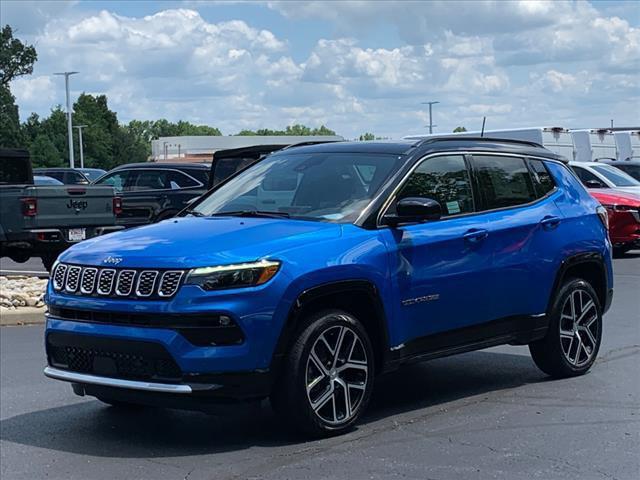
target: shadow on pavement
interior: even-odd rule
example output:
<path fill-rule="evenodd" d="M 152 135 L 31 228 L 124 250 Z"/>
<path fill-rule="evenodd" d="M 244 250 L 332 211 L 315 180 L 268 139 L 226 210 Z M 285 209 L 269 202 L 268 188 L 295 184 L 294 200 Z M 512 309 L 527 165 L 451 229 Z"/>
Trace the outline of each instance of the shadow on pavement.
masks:
<path fill-rule="evenodd" d="M 243 450 L 255 446 L 279 446 L 304 443 L 305 439 L 282 428 L 266 402 L 250 413 L 241 407 L 231 415 L 215 417 L 196 412 L 150 409 L 122 411 L 107 406 L 96 400 L 18 415 L 0 422 L 0 439 L 14 443 L 79 454 L 103 457 L 137 458 L 194 455 Z M 445 404 L 457 400 L 537 382 L 544 381 L 546 377 L 538 371 L 528 356 L 488 352 L 474 352 L 467 354 L 410 366 L 378 379 L 367 415 L 360 422 L 361 426 L 402 413 Z"/>

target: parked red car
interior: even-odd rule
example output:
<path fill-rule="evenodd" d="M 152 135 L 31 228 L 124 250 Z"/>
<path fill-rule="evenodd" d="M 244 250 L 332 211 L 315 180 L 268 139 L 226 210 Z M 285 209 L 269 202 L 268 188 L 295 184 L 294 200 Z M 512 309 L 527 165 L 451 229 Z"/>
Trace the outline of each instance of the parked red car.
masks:
<path fill-rule="evenodd" d="M 640 196 L 630 193 L 609 190 L 605 191 L 602 190 L 590 189 L 589 193 L 595 198 L 607 209 L 609 216 L 609 231 L 612 244 L 616 253 L 622 253 L 635 248 L 640 248 Z"/>

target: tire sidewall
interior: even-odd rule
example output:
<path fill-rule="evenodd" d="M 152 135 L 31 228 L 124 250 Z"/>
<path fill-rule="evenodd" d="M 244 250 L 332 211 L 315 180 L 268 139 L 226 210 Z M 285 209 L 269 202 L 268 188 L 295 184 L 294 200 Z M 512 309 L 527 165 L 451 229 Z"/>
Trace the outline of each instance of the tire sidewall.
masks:
<path fill-rule="evenodd" d="M 557 296 L 552 309 L 552 321 L 550 325 L 549 333 L 553 335 L 554 353 L 559 356 L 563 369 L 570 375 L 580 375 L 587 372 L 592 366 L 598 355 L 601 343 L 603 327 L 603 317 L 601 304 L 595 291 L 589 283 L 581 279 L 570 279 L 565 283 Z M 562 310 L 567 299 L 571 294 L 578 290 L 582 290 L 588 293 L 596 305 L 598 329 L 595 350 L 589 362 L 581 366 L 577 367 L 569 362 L 565 356 L 561 343 L 560 332 Z"/>
<path fill-rule="evenodd" d="M 374 354 L 371 342 L 366 331 L 360 322 L 353 316 L 343 311 L 337 310 L 325 310 L 309 318 L 292 349 L 290 360 L 294 362 L 292 379 L 293 398 L 294 404 L 300 407 L 303 427 L 308 423 L 311 428 L 304 428 L 316 434 L 329 435 L 342 433 L 352 427 L 366 409 L 373 389 L 374 371 Z M 306 368 L 311 348 L 323 332 L 333 326 L 344 326 L 353 330 L 359 337 L 366 352 L 368 372 L 365 390 L 357 412 L 351 419 L 338 425 L 330 425 L 317 416 L 310 405 L 306 389 Z"/>

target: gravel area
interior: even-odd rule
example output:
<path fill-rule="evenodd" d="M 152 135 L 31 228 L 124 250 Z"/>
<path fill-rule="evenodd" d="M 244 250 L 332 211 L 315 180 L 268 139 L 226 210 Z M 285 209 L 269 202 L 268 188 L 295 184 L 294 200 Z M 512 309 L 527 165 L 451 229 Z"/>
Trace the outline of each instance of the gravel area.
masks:
<path fill-rule="evenodd" d="M 22 276 L 10 277 L 0 276 L 0 309 L 15 310 L 21 307 L 40 307 L 44 306 L 44 296 L 46 287 L 48 280 L 36 277 Z"/>

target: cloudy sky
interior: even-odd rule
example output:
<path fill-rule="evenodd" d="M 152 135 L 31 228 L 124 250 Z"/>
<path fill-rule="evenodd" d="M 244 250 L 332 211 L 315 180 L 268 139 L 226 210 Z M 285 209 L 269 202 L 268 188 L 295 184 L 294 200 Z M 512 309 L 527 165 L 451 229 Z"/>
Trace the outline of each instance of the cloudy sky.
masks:
<path fill-rule="evenodd" d="M 11 86 L 24 118 L 32 111 L 46 115 L 53 105 L 64 102 L 64 83 L 51 73 L 68 69 L 82 72 L 72 78 L 72 97 L 84 92 L 106 95 L 122 123 L 134 119 L 182 119 L 218 127 L 227 135 L 245 128 L 282 128 L 289 124 L 326 125 L 350 139 L 366 131 L 393 138 L 426 131 L 429 111 L 420 103 L 431 100 L 442 102 L 434 107 L 435 132 L 447 132 L 459 125 L 478 130 L 486 114 L 488 129 L 532 126 L 607 127 L 612 118 L 617 126 L 640 124 L 640 8 L 637 3 L 616 1 L 600 2 L 479 1 L 467 2 L 289 2 L 121 1 L 1 1 L 1 23 L 10 23 L 20 38 L 36 45 L 39 57 L 33 75 L 15 81 Z"/>

